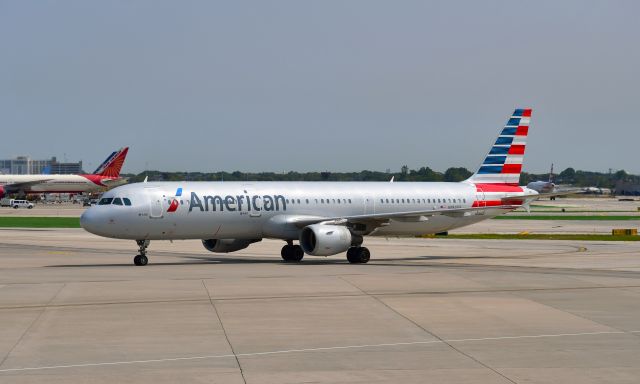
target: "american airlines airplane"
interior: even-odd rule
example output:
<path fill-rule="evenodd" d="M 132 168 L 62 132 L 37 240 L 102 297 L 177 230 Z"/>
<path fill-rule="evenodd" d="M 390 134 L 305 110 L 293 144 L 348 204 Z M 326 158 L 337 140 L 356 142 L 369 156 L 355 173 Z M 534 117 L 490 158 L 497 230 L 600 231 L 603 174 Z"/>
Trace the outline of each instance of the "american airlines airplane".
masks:
<path fill-rule="evenodd" d="M 152 240 L 201 239 L 204 247 L 211 252 L 224 253 L 238 251 L 265 238 L 280 239 L 286 242 L 281 251 L 282 259 L 292 262 L 301 261 L 305 254 L 312 256 L 329 256 L 345 252 L 350 263 L 367 263 L 370 258 L 369 250 L 362 246 L 365 236 L 384 236 L 433 234 L 476 223 L 527 205 L 538 197 L 538 193 L 518 184 L 522 166 L 532 109 L 515 109 L 476 173 L 463 182 L 145 182 L 117 187 L 105 193 L 98 204 L 86 210 L 80 218 L 82 227 L 91 233 L 105 237 L 136 240 L 140 252 L 134 259 L 135 266 L 148 264 L 147 248 Z"/>
<path fill-rule="evenodd" d="M 128 146 L 112 153 L 92 174 L 68 175 L 55 175 L 49 174 L 27 175 L 0 175 L 0 199 L 8 194 L 16 193 L 21 195 L 41 193 L 79 193 L 94 192 L 124 184 L 127 181 L 119 177 L 120 172 L 126 158 L 128 151 Z"/>

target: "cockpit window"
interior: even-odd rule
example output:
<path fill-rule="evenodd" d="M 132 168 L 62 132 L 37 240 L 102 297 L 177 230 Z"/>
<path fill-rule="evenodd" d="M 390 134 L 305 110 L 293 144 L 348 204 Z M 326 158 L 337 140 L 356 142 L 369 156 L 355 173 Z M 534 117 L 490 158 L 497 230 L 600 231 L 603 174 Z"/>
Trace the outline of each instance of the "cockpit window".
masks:
<path fill-rule="evenodd" d="M 117 205 L 123 205 L 121 198 L 116 198 L 114 199 L 112 204 Z"/>
<path fill-rule="evenodd" d="M 130 206 L 132 205 L 130 199 L 128 198 L 124 198 L 122 199 L 123 201 L 125 206 Z"/>
<path fill-rule="evenodd" d="M 110 205 L 112 203 L 113 199 L 114 198 L 103 198 L 99 201 L 98 205 Z"/>

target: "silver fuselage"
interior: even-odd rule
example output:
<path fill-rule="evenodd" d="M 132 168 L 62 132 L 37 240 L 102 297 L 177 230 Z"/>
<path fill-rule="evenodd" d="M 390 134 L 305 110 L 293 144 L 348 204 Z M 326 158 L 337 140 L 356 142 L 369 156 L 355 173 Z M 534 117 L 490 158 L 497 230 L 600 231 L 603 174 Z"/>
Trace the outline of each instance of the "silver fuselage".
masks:
<path fill-rule="evenodd" d="M 482 208 L 462 215 L 422 215 L 392 219 L 363 234 L 380 236 L 395 235 L 412 235 L 437 233 L 472 224 L 512 210 L 501 205 L 500 200 L 505 193 L 480 191 L 473 183 L 415 182 L 164 182 L 150 182 L 120 186 L 104 194 L 103 198 L 128 198 L 132 205 L 98 205 L 90 208 L 81 216 L 82 227 L 95 234 L 113 238 L 145 240 L 204 239 L 250 239 L 273 238 L 288 240 L 298 239 L 301 228 L 291 224 L 289 219 L 299 217 L 338 218 L 352 216 L 450 209 Z M 521 193 L 522 197 L 535 193 L 524 188 Z"/>

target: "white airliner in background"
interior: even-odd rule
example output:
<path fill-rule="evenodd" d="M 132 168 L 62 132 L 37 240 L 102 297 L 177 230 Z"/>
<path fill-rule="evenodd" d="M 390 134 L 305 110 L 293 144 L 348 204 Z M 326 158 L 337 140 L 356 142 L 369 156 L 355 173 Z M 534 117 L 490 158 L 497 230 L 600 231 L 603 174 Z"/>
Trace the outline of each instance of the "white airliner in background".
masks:
<path fill-rule="evenodd" d="M 551 163 L 551 169 L 549 175 L 548 181 L 537 181 L 531 182 L 527 184 L 527 188 L 534 190 L 539 193 L 540 197 L 548 197 L 552 200 L 556 200 L 556 197 L 569 195 L 576 194 L 582 194 L 588 191 L 584 188 L 577 188 L 566 185 L 560 186 L 554 183 L 553 178 L 553 170 L 554 166 Z"/>
<path fill-rule="evenodd" d="M 6 195 L 15 193 L 21 195 L 47 193 L 84 193 L 100 191 L 126 183 L 126 180 L 119 177 L 120 172 L 126 158 L 128 151 L 128 146 L 112 153 L 96 170 L 93 174 L 66 175 L 52 174 L 10 175 L 0 174 L 0 199 Z"/>
<path fill-rule="evenodd" d="M 264 238 L 280 239 L 286 242 L 280 254 L 285 261 L 300 261 L 305 254 L 313 256 L 328 256 L 346 252 L 350 263 L 367 263 L 370 257 L 370 251 L 362 245 L 364 236 L 420 235 L 443 232 L 488 219 L 528 204 L 539 196 L 537 192 L 518 185 L 520 176 L 532 109 L 516 109 L 508 121 L 477 172 L 464 182 L 166 182 L 146 182 L 120 186 L 104 194 L 99 204 L 86 210 L 81 217 L 81 225 L 87 231 L 105 237 L 136 240 L 140 251 L 134 259 L 135 265 L 146 265 L 148 261 L 146 254 L 150 240 L 201 239 L 205 248 L 212 252 L 226 253 L 243 249 Z"/>

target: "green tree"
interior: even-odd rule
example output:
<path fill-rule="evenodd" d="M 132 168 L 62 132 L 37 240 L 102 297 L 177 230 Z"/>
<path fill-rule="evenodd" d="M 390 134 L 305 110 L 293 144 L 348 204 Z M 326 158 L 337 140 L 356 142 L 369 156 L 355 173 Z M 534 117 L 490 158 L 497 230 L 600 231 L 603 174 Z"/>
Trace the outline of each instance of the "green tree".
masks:
<path fill-rule="evenodd" d="M 444 181 L 451 182 L 457 182 L 465 180 L 469 178 L 472 174 L 470 171 L 463 167 L 453 167 L 446 170 L 444 174 Z"/>

